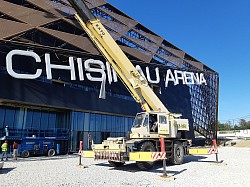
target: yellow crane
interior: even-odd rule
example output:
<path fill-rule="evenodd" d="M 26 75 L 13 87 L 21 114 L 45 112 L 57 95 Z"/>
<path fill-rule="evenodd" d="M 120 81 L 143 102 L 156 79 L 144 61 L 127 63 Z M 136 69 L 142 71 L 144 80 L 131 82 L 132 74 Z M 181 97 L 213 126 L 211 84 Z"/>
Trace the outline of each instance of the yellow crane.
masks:
<path fill-rule="evenodd" d="M 76 12 L 75 17 L 98 49 L 115 70 L 120 78 L 135 100 L 137 102 L 145 109 L 145 112 L 138 113 L 135 118 L 134 122 L 132 126 L 129 140 L 125 139 L 125 137 L 115 138 L 109 138 L 101 144 L 92 144 L 93 154 L 91 155 L 97 159 L 107 159 L 112 165 L 117 167 L 123 165 L 126 161 L 133 160 L 137 161 L 138 167 L 145 170 L 150 168 L 154 165 L 152 154 L 154 152 L 159 152 L 160 148 L 159 138 L 164 136 L 165 140 L 167 157 L 175 164 L 182 164 L 184 157 L 184 155 L 188 153 L 188 145 L 189 141 L 185 138 L 185 132 L 189 130 L 189 124 L 187 119 L 181 119 L 181 114 L 176 114 L 172 113 L 168 110 L 150 87 L 147 81 L 137 70 L 108 32 L 99 20 L 91 12 L 83 0 L 68 0 Z"/>

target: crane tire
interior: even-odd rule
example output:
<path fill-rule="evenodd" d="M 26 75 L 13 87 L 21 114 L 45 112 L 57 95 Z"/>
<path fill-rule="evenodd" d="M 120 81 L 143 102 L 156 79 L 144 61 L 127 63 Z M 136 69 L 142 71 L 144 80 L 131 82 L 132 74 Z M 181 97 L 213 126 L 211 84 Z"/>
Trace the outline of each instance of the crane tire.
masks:
<path fill-rule="evenodd" d="M 181 143 L 181 142 L 178 141 L 174 143 L 173 152 L 173 156 L 170 160 L 172 164 L 177 165 L 179 165 L 183 163 L 184 159 L 184 148 Z"/>
<path fill-rule="evenodd" d="M 23 150 L 21 153 L 21 157 L 24 158 L 28 158 L 30 154 L 28 150 Z"/>
<path fill-rule="evenodd" d="M 55 155 L 55 150 L 53 149 L 49 149 L 48 154 L 49 157 L 51 157 Z"/>
<path fill-rule="evenodd" d="M 142 143 L 140 149 L 141 152 L 155 152 L 156 150 L 156 149 L 153 143 L 149 141 L 146 141 Z M 154 162 L 153 162 L 137 161 L 136 163 L 139 169 L 142 170 L 147 170 L 151 169 L 154 165 Z"/>

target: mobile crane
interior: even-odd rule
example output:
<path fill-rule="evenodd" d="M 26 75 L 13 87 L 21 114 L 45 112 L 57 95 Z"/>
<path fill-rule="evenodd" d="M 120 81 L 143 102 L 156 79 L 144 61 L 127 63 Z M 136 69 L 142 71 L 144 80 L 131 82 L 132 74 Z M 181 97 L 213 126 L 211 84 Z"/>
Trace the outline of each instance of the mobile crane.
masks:
<path fill-rule="evenodd" d="M 123 83 L 136 101 L 145 111 L 137 114 L 134 120 L 131 130 L 129 140 L 124 137 L 114 138 L 109 138 L 100 144 L 92 144 L 93 154 L 90 154 L 96 159 L 107 159 L 112 166 L 117 167 L 122 166 L 127 161 L 136 161 L 138 167 L 143 170 L 150 169 L 154 164 L 154 160 L 150 154 L 154 152 L 159 152 L 160 148 L 160 143 L 159 138 L 164 137 L 167 158 L 169 158 L 173 164 L 183 164 L 184 155 L 188 153 L 188 146 L 189 142 L 185 137 L 185 132 L 189 131 L 189 126 L 188 119 L 181 119 L 182 114 L 176 114 L 172 113 L 167 109 L 154 92 L 149 85 L 147 81 L 137 70 L 108 32 L 99 20 L 91 12 L 83 0 L 67 0 L 69 2 L 76 12 L 75 17 L 98 49 L 115 70 Z"/>

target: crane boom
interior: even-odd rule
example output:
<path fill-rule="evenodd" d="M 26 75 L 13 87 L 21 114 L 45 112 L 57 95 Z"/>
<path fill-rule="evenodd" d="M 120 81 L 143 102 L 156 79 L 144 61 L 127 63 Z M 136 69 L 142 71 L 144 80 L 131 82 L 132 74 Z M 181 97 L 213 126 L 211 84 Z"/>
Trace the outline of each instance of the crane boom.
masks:
<path fill-rule="evenodd" d="M 93 42 L 105 58 L 111 65 L 115 70 L 122 81 L 132 95 L 136 102 L 140 103 L 144 109 L 148 112 L 152 110 L 157 111 L 164 112 L 168 114 L 170 113 L 150 87 L 147 81 L 137 70 L 112 37 L 106 29 L 102 24 L 91 12 L 83 0 L 68 0 L 76 12 L 75 17 Z"/>

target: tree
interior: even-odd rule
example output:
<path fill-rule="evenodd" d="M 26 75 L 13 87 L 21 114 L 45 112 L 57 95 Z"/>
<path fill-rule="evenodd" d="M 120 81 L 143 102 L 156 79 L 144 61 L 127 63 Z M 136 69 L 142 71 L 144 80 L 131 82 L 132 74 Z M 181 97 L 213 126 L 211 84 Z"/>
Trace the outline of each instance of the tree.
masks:
<path fill-rule="evenodd" d="M 218 131 L 229 130 L 231 130 L 231 127 L 229 123 L 224 123 L 226 124 L 218 122 Z"/>
<path fill-rule="evenodd" d="M 239 125 L 241 128 L 242 129 L 247 129 L 247 123 L 245 119 L 240 119 L 239 124 Z"/>

